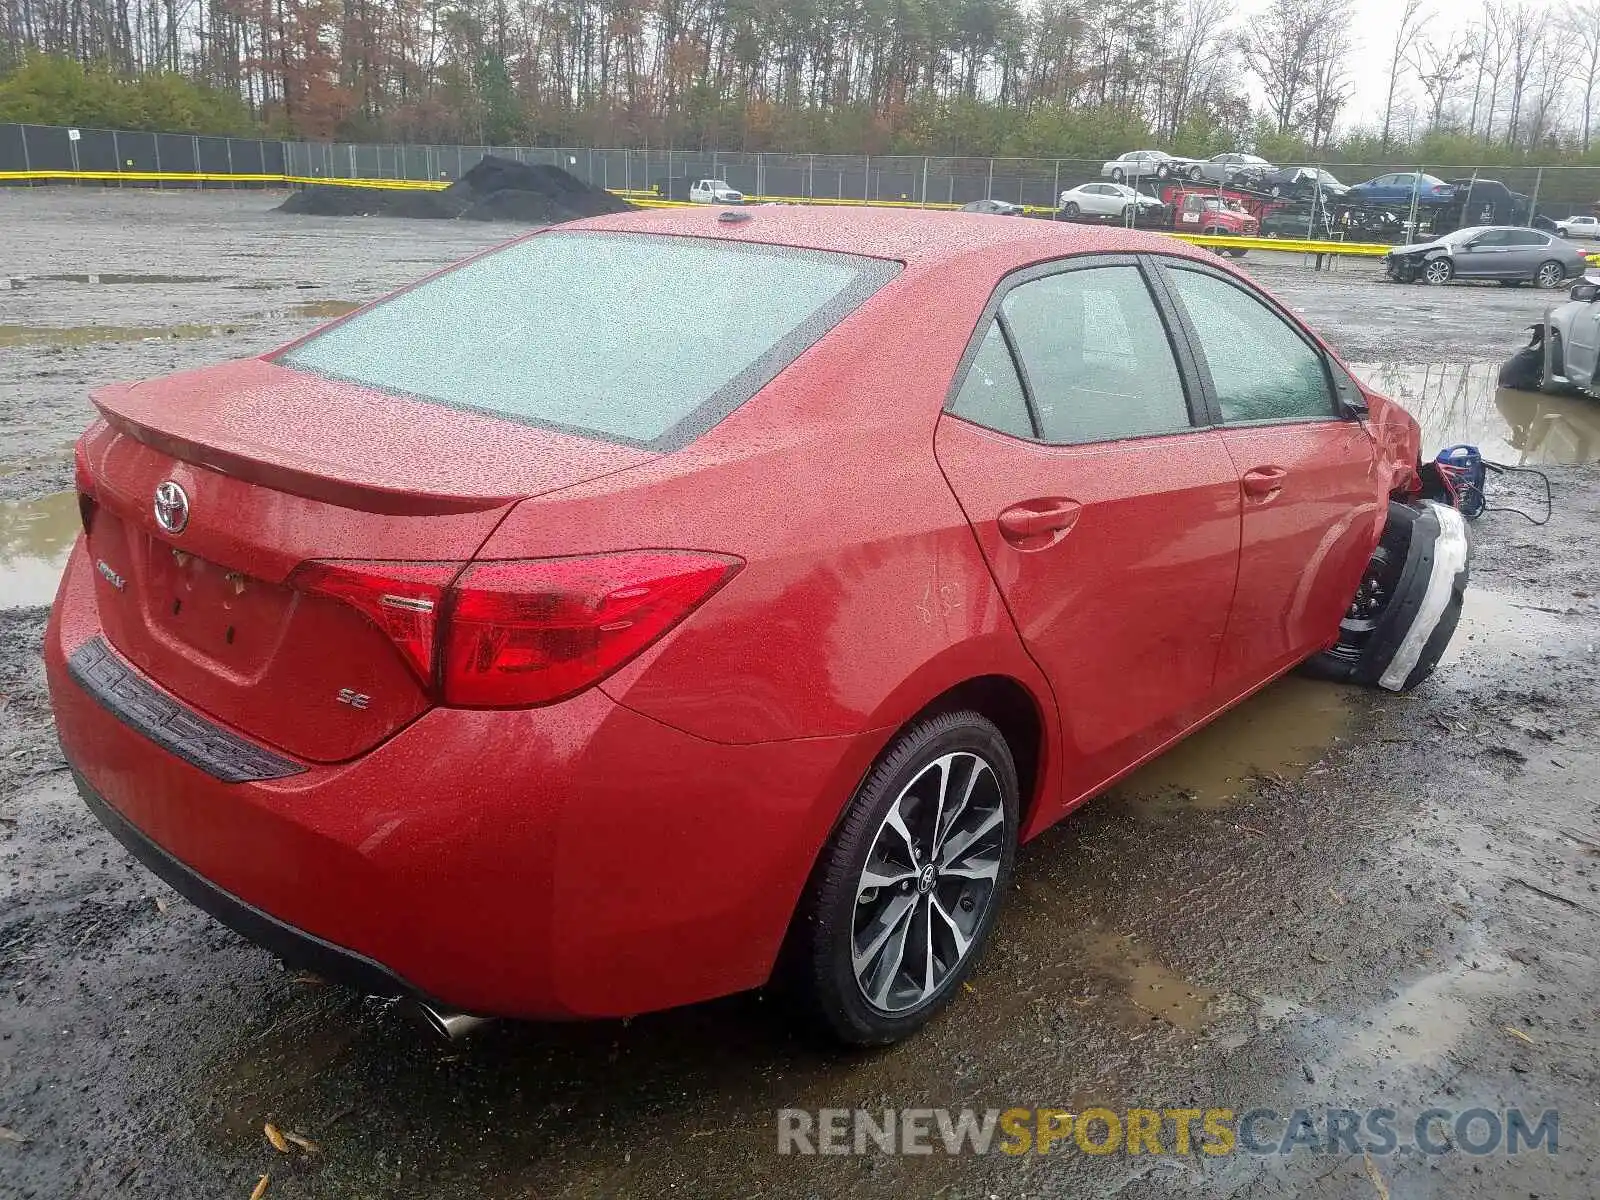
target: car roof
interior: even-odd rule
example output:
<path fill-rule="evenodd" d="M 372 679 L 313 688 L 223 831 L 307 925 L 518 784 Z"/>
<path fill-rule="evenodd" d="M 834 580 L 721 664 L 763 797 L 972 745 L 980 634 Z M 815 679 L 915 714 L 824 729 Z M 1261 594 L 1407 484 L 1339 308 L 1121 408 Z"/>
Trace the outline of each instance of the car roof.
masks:
<path fill-rule="evenodd" d="M 704 206 L 648 210 L 574 221 L 557 229 L 703 237 L 868 256 L 899 261 L 912 268 L 934 268 L 958 260 L 984 259 L 1001 272 L 1032 262 L 1066 255 L 1140 251 L 1206 259 L 1205 255 L 1173 237 L 1154 232 L 1026 219 L 1012 222 L 975 221 L 961 212 L 858 206 L 802 205 L 739 211 L 747 220 L 723 221 L 724 210 Z"/>

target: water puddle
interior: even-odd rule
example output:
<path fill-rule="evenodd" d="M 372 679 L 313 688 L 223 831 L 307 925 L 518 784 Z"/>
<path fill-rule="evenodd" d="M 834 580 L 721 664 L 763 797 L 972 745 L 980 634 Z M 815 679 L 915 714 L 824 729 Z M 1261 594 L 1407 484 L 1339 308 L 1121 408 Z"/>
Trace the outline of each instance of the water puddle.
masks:
<path fill-rule="evenodd" d="M 179 325 L 145 327 L 92 325 L 65 328 L 40 326 L 0 325 L 0 348 L 28 346 L 79 346 L 103 342 L 132 342 L 156 340 L 204 338 L 235 331 L 233 326 L 178 324 Z"/>
<path fill-rule="evenodd" d="M 1422 425 L 1424 457 L 1431 457 L 1444 446 L 1463 443 L 1476 444 L 1487 458 L 1509 465 L 1567 464 L 1600 460 L 1600 402 L 1581 396 L 1553 395 L 1497 387 L 1498 363 L 1413 364 L 1352 364 L 1351 370 L 1365 384 L 1402 404 Z"/>
<path fill-rule="evenodd" d="M 362 306 L 362 302 L 339 300 L 319 300 L 293 304 L 277 310 L 270 310 L 263 315 L 268 319 L 295 318 L 314 318 L 331 319 L 349 314 Z"/>
<path fill-rule="evenodd" d="M 1121 987 L 1129 1004 L 1142 1013 L 1190 1032 L 1198 1032 L 1209 1022 L 1208 1008 L 1219 998 L 1217 993 L 1186 980 L 1164 964 L 1134 938 L 1105 932 L 1087 932 L 1079 939 L 1080 963 L 1092 973 L 1107 979 Z"/>
<path fill-rule="evenodd" d="M 166 285 L 219 282 L 223 276 L 211 275 L 140 274 L 105 273 L 57 273 L 32 276 L 8 277 L 3 281 L 6 288 L 23 288 L 34 282 L 67 282 L 97 285 L 114 285 L 145 284 Z"/>
<path fill-rule="evenodd" d="M 53 599 L 60 576 L 80 526 L 76 492 L 55 493 L 37 500 L 0 503 L 0 608 L 17 608 L 49 605 Z"/>
<path fill-rule="evenodd" d="M 1567 610 L 1552 606 L 1512 601 L 1500 595 L 1469 586 L 1465 594 L 1460 622 L 1439 663 L 1441 669 L 1464 659 L 1469 659 L 1487 648 L 1498 648 L 1520 654 L 1534 653 L 1552 649 L 1570 635 L 1569 627 L 1563 624 L 1563 618 L 1580 610 Z"/>
<path fill-rule="evenodd" d="M 1137 815 L 1158 816 L 1176 809 L 1223 810 L 1252 788 L 1257 780 L 1297 781 L 1351 723 L 1353 716 L 1350 693 L 1336 685 L 1289 675 L 1250 698 L 1123 780 L 1105 798 Z"/>

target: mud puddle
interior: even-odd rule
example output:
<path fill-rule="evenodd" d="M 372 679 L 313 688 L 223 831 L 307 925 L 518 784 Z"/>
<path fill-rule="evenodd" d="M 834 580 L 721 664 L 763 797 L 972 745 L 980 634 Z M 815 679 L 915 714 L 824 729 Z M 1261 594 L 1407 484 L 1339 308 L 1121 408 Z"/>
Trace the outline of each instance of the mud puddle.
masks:
<path fill-rule="evenodd" d="M 54 273 L 29 276 L 11 276 L 0 280 L 0 290 L 23 288 L 37 282 L 64 282 L 97 285 L 123 285 L 138 284 L 171 285 L 220 282 L 224 276 L 216 275 L 135 274 L 103 273 Z"/>
<path fill-rule="evenodd" d="M 37 500 L 0 503 L 0 609 L 50 605 L 80 524 L 76 493 L 70 491 L 52 494 Z"/>
<path fill-rule="evenodd" d="M 1363 383 L 1401 403 L 1423 426 L 1422 454 L 1430 458 L 1445 446 L 1466 443 L 1477 445 L 1486 458 L 1509 465 L 1571 464 L 1600 460 L 1600 402 L 1579 396 L 1559 396 L 1497 387 L 1498 362 L 1436 364 L 1384 363 L 1352 364 L 1352 370 Z"/>
<path fill-rule="evenodd" d="M 236 327 L 220 325 L 179 324 L 166 326 L 105 326 L 95 325 L 71 327 L 0 325 L 0 348 L 23 347 L 72 347 L 104 342 L 134 342 L 204 338 L 235 332 Z"/>
<path fill-rule="evenodd" d="M 1158 1019 L 1188 1032 L 1197 1033 L 1209 1023 L 1219 993 L 1186 980 L 1159 960 L 1152 951 L 1131 936 L 1091 930 L 1084 933 L 1076 942 L 1082 966 L 1120 989 L 1127 1004 L 1145 1019 Z"/>
<path fill-rule="evenodd" d="M 1122 806 L 1135 816 L 1158 816 L 1180 809 L 1216 811 L 1228 808 L 1260 781 L 1283 782 L 1297 781 L 1347 729 L 1354 718 L 1350 690 L 1324 682 L 1288 675 L 1122 780 L 1103 801 Z"/>
<path fill-rule="evenodd" d="M 266 319 L 307 318 L 331 319 L 344 316 L 361 307 L 363 302 L 342 300 L 319 300 L 292 304 L 279 309 L 274 309 L 258 315 Z"/>

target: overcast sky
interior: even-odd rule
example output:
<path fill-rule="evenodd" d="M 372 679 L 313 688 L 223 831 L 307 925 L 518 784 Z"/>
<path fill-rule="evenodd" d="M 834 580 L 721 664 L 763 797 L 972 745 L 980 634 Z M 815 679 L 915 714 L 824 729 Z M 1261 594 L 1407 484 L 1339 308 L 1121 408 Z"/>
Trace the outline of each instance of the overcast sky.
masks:
<path fill-rule="evenodd" d="M 1346 111 L 1345 125 L 1381 123 L 1388 72 L 1388 57 L 1406 0 L 1353 0 L 1352 9 L 1355 19 L 1352 39 L 1354 46 L 1350 67 L 1356 87 L 1354 96 Z M 1429 14 L 1422 36 L 1439 40 L 1472 22 L 1481 10 L 1480 0 L 1426 0 L 1425 9 Z M 1420 104 L 1423 99 L 1421 90 L 1407 71 L 1402 70 L 1402 89 Z M 1241 0 L 1242 19 L 1266 6 L 1269 0 Z M 1534 8 L 1554 9 L 1553 0 L 1526 0 Z M 1397 109 L 1401 102 L 1397 93 Z"/>

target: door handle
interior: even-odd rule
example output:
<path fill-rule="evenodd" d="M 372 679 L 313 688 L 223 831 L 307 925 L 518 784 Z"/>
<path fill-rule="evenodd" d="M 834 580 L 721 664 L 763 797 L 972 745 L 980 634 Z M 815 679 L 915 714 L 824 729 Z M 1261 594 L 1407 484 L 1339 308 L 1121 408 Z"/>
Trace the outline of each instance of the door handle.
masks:
<path fill-rule="evenodd" d="M 1261 466 L 1246 471 L 1242 477 L 1242 486 L 1247 495 L 1269 498 L 1281 489 L 1282 482 L 1287 473 L 1285 469 L 1275 466 Z"/>
<path fill-rule="evenodd" d="M 1054 498 L 1041 498 L 1020 503 L 1009 507 L 1000 513 L 997 522 L 1001 534 L 1007 541 L 1021 549 L 1041 549 L 1051 545 L 1072 528 L 1081 513 L 1081 504 L 1073 500 Z"/>

